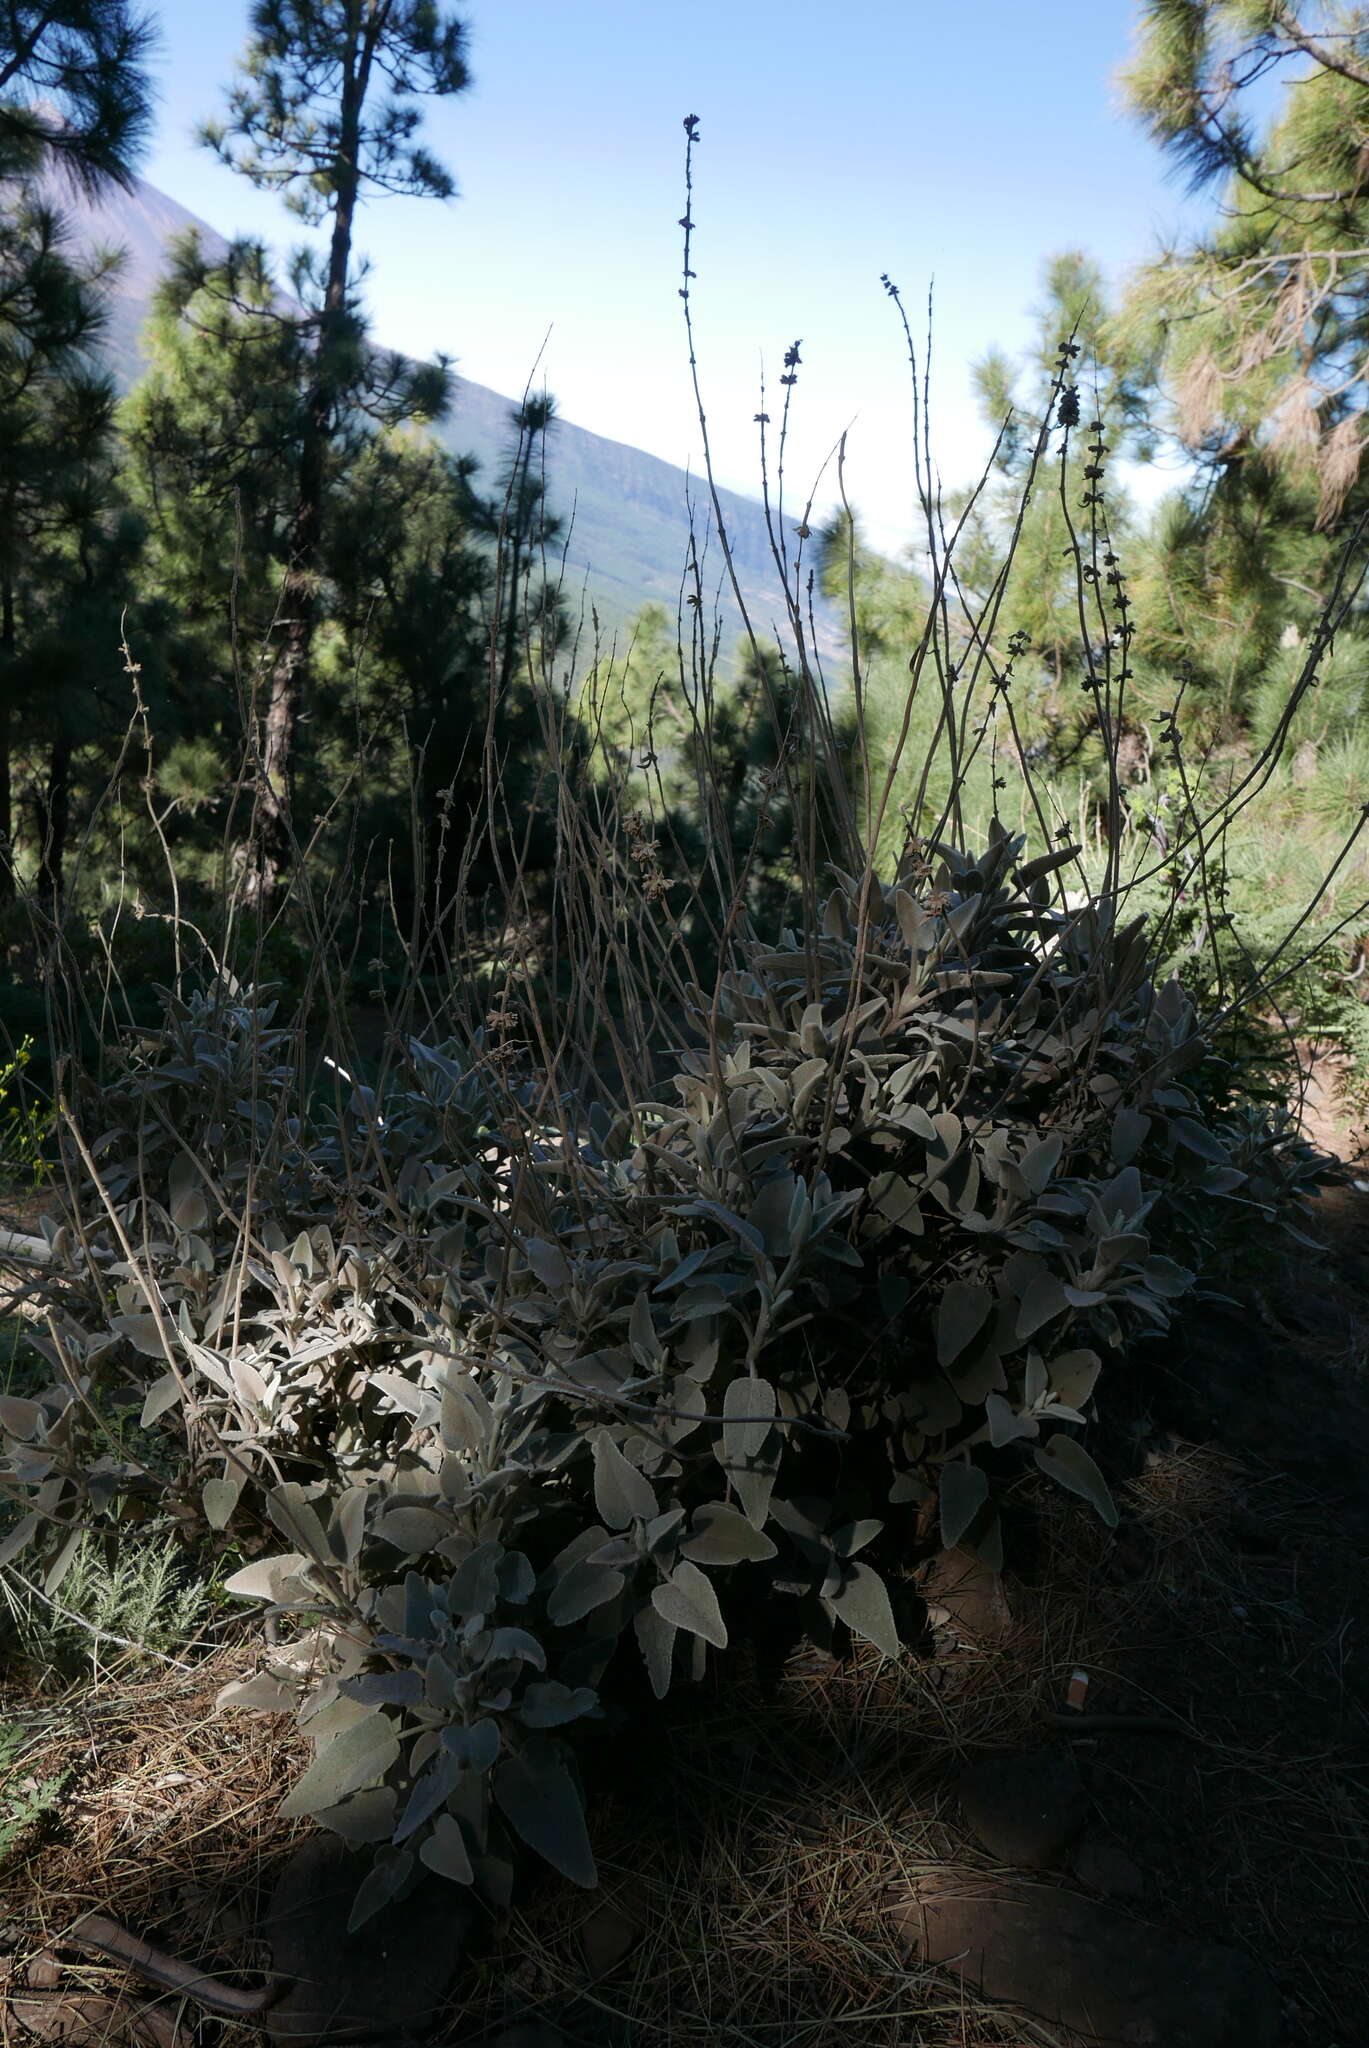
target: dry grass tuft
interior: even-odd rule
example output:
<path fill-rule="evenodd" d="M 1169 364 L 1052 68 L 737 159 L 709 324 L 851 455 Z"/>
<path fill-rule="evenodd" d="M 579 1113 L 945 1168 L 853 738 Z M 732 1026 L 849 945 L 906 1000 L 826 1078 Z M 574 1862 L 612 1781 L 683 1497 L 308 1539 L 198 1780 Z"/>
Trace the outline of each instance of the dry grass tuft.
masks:
<path fill-rule="evenodd" d="M 23 1756 L 23 1769 L 37 1777 L 65 1776 L 66 1790 L 53 1822 L 37 1826 L 0 1870 L 0 1921 L 18 1935 L 17 1959 L 49 1948 L 82 1911 L 103 1910 L 177 1954 L 230 1974 L 258 1961 L 245 1950 L 273 1871 L 304 1829 L 277 1818 L 277 1810 L 309 1747 L 290 1721 L 215 1714 L 215 1694 L 245 1662 L 240 1648 L 221 1651 L 187 1672 L 167 1669 L 140 1683 L 116 1678 L 44 1701 L 12 1692 L 0 1699 L 0 1713 L 39 1728 L 38 1740 Z M 92 1964 L 81 1979 L 106 1985 L 122 1973 Z"/>

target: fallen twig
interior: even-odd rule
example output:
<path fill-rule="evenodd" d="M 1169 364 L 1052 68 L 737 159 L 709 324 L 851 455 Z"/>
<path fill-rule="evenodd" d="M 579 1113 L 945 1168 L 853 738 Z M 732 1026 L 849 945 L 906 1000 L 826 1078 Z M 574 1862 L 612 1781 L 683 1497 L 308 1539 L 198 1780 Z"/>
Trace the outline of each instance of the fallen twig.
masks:
<path fill-rule="evenodd" d="M 107 1916 L 91 1912 L 80 1916 L 64 1939 L 78 1946 L 94 1949 L 124 1962 L 146 1979 L 193 1999 L 210 2010 L 231 2018 L 251 2017 L 265 2011 L 286 1989 L 286 1980 L 270 1981 L 259 1990 L 249 1991 L 221 1983 L 197 1967 L 157 1949 Z"/>
<path fill-rule="evenodd" d="M 1097 1733 L 1143 1733 L 1179 1736 L 1194 1740 L 1202 1740 L 1196 1731 L 1174 1717 L 1099 1713 L 1090 1715 L 1078 1712 L 1052 1712 L 1044 1713 L 1043 1718 L 1047 1725 L 1074 1735 L 1091 1735 Z"/>

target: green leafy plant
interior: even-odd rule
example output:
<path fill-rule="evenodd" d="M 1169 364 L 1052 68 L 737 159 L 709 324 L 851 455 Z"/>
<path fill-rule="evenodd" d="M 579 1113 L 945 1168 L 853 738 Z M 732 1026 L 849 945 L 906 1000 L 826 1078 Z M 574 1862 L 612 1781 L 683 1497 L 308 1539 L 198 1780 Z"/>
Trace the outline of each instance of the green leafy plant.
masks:
<path fill-rule="evenodd" d="M 44 1816 L 58 1805 L 67 1780 L 67 1774 L 63 1773 L 44 1778 L 18 1776 L 25 1751 L 29 1743 L 29 1732 L 21 1723 L 0 1720 L 0 1867 L 15 1852 L 24 1837 Z"/>
<path fill-rule="evenodd" d="M 315 1617 L 224 1703 L 300 1713 L 317 1755 L 286 1804 L 376 1852 L 355 1904 L 360 1921 L 427 1867 L 506 1898 L 518 1850 L 531 1848 L 578 1884 L 595 1874 L 567 1730 L 613 1706 L 615 1661 L 639 1657 L 658 1697 L 731 1640 L 735 1576 L 795 1603 L 797 1624 L 822 1637 L 841 1625 L 892 1657 L 901 1649 L 887 1574 L 938 1541 L 1003 1561 L 996 1502 L 1003 1481 L 1030 1464 L 1115 1521 L 1108 1485 L 1080 1438 L 1103 1358 L 1137 1324 L 1162 1326 L 1195 1277 L 1172 1253 L 1195 1241 L 1191 1216 L 1276 1205 L 1183 1084 L 1205 1051 L 1189 999 L 1149 982 L 1144 928 L 1056 906 L 1050 888 L 1073 848 L 1027 860 L 1021 839 L 1000 830 L 975 854 L 924 842 L 898 882 L 838 875 L 815 932 L 740 939 L 664 1099 L 588 1114 L 470 1051 L 413 1040 L 388 1084 L 312 1112 L 298 1092 L 298 1037 L 248 991 L 223 985 L 177 1000 L 100 1092 L 97 1176 L 53 1250 L 67 1261 L 65 1310 L 43 1343 L 61 1377 L 33 1400 L 5 1399 L 6 1489 L 28 1507 L 0 1556 L 36 1539 L 49 1553 L 48 1585 L 83 1587 L 93 1554 L 79 1531 L 157 1507 L 260 1550 L 226 1585 L 276 1615 Z M 114 1578 L 99 1614 L 161 1613 L 165 1585 Z M 116 1397 L 138 1429 L 101 1427 L 97 1389 Z"/>
<path fill-rule="evenodd" d="M 204 1576 L 189 1567 L 183 1545 L 130 1526 L 121 1532 L 117 1543 L 91 1535 L 78 1544 L 62 1580 L 60 1599 L 46 1598 L 20 1581 L 12 1569 L 0 1569 L 0 1594 L 8 1610 L 11 1636 L 20 1655 L 36 1667 L 72 1676 L 138 1667 L 182 1650 L 192 1639 L 209 1605 L 210 1591 Z"/>

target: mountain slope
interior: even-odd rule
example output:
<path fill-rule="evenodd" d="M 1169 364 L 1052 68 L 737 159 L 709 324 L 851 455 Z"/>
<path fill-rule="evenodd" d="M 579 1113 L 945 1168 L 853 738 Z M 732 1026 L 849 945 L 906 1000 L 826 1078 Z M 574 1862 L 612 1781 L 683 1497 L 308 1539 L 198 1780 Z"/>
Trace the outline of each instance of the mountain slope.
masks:
<path fill-rule="evenodd" d="M 714 525 L 708 491 L 699 478 L 640 450 L 558 419 L 551 432 L 546 463 L 551 506 L 571 525 L 564 588 L 573 618 L 584 608 L 586 646 L 592 633 L 591 612 L 597 613 L 605 637 L 624 626 L 644 603 L 655 600 L 676 615 L 687 557 L 691 502 L 704 563 L 707 600 L 719 586 L 724 648 L 732 644 L 741 624 L 715 537 L 703 546 Z M 195 229 L 211 253 L 226 247 L 223 237 L 157 187 L 139 179 L 130 193 L 113 193 L 97 204 L 63 195 L 75 249 L 123 248 L 125 264 L 114 284 L 105 353 L 122 386 L 136 382 L 145 361 L 139 338 L 172 236 Z M 734 492 L 718 492 L 740 586 L 757 633 L 767 634 L 773 621 L 783 619 L 783 596 L 759 502 Z M 476 456 L 488 480 L 510 448 L 513 400 L 457 375 L 453 408 L 437 432 L 449 449 Z M 834 615 L 824 606 L 818 616 L 819 651 L 830 657 L 839 645 Z"/>

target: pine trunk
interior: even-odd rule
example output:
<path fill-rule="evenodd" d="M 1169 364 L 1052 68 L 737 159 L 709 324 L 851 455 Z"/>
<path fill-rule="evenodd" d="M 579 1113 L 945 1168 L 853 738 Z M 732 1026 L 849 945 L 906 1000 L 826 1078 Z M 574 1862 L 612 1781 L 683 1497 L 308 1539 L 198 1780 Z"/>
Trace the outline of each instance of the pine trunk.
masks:
<path fill-rule="evenodd" d="M 319 317 L 313 379 L 306 395 L 289 563 L 283 586 L 277 646 L 267 679 L 265 712 L 262 719 L 257 813 L 248 876 L 248 900 L 268 912 L 277 900 L 292 859 L 292 822 L 298 725 L 308 692 L 324 525 L 328 449 L 339 405 L 337 336 L 346 318 L 350 255 L 358 193 L 361 115 L 380 28 L 373 22 L 360 30 L 346 59 L 336 165 L 338 173 L 327 282 Z"/>
<path fill-rule="evenodd" d="M 40 799 L 38 840 L 40 851 L 39 884 L 43 906 L 55 915 L 60 911 L 63 891 L 63 871 L 66 845 L 69 833 L 72 743 L 64 724 L 60 724 L 50 750 L 46 791 Z"/>
<path fill-rule="evenodd" d="M 282 591 L 277 646 L 266 683 L 266 704 L 261 726 L 258 798 L 253 855 L 248 880 L 248 898 L 267 910 L 274 904 L 291 861 L 296 732 L 307 678 L 316 612 L 315 582 L 322 518 L 325 430 L 321 431 L 312 407 L 300 464 L 299 496 L 291 538 L 291 556 Z"/>

